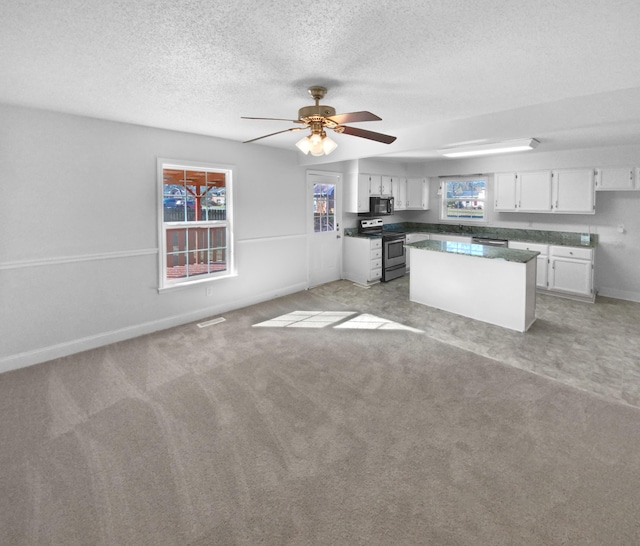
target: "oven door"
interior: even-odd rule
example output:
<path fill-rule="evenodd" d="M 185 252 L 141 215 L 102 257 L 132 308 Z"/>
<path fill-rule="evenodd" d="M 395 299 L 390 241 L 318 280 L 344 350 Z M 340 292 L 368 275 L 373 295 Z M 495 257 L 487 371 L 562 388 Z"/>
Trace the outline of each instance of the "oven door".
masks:
<path fill-rule="evenodd" d="M 383 268 L 386 269 L 406 265 L 406 251 L 405 247 L 406 239 L 405 235 L 391 238 L 383 237 Z"/>

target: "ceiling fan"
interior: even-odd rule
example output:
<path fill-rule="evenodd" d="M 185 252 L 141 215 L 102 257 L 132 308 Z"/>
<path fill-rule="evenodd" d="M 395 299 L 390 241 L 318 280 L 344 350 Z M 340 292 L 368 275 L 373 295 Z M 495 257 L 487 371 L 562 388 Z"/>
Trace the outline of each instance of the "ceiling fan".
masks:
<path fill-rule="evenodd" d="M 248 143 L 279 134 L 287 132 L 310 129 L 311 133 L 295 144 L 304 154 L 310 153 L 316 156 L 326 155 L 335 150 L 337 144 L 326 135 L 325 129 L 330 129 L 337 133 L 341 133 L 389 144 L 395 141 L 396 137 L 362 129 L 343 125 L 343 123 L 348 123 L 368 121 L 378 121 L 382 119 L 370 112 L 364 111 L 341 114 L 336 114 L 336 110 L 330 106 L 320 104 L 320 100 L 327 94 L 327 88 L 320 86 L 312 86 L 307 91 L 315 101 L 315 105 L 301 108 L 298 112 L 298 119 L 265 118 L 251 117 L 241 117 L 244 119 L 287 121 L 304 125 L 300 127 L 294 127 L 252 139 L 244 142 Z"/>

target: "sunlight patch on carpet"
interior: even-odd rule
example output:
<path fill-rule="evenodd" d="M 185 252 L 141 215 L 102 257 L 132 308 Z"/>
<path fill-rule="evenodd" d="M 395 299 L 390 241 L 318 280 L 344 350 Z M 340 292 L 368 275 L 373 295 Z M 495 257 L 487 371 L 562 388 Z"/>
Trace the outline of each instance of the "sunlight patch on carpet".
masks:
<path fill-rule="evenodd" d="M 402 330 L 420 333 L 423 331 L 408 326 L 369 314 L 362 314 L 346 322 L 335 326 L 335 328 L 342 329 L 369 329 L 392 330 Z"/>
<path fill-rule="evenodd" d="M 324 328 L 330 326 L 337 329 L 359 329 L 402 330 L 420 333 L 423 331 L 382 318 L 368 314 L 358 314 L 357 312 L 313 311 L 296 311 L 253 325 L 255 327 L 281 327 L 304 328 Z"/>

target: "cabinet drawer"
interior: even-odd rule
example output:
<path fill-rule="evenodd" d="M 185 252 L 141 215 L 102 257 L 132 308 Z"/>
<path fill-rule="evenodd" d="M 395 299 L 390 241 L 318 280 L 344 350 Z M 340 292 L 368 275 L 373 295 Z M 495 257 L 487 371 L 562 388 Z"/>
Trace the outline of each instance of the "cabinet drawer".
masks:
<path fill-rule="evenodd" d="M 549 250 L 549 246 L 546 244 L 536 243 L 532 243 L 516 241 L 509 241 L 509 248 L 516 249 L 526 250 L 538 252 L 543 255 L 548 255 Z"/>
<path fill-rule="evenodd" d="M 370 276 L 370 280 L 376 280 L 381 278 L 382 276 L 382 272 L 381 268 L 379 269 L 372 269 L 371 272 Z"/>
<path fill-rule="evenodd" d="M 371 259 L 382 258 L 382 249 L 380 248 L 376 248 L 378 249 L 372 249 L 371 252 Z"/>
<path fill-rule="evenodd" d="M 587 260 L 591 261 L 593 257 L 593 249 L 587 248 L 582 248 L 563 246 L 550 246 L 550 252 L 552 256 L 572 258 Z"/>
<path fill-rule="evenodd" d="M 371 242 L 371 249 L 377 249 L 382 248 L 382 239 L 372 239 Z"/>
<path fill-rule="evenodd" d="M 371 259 L 371 269 L 377 269 L 382 267 L 382 258 Z"/>

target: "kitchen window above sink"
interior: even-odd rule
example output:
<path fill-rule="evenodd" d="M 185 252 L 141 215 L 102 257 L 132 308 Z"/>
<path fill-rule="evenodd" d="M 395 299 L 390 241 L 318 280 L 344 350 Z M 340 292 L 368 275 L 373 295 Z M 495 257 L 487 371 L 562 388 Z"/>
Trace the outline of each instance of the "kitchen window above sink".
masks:
<path fill-rule="evenodd" d="M 487 181 L 485 177 L 470 177 L 456 178 L 448 177 L 441 179 L 440 183 L 441 205 L 441 219 L 445 220 L 471 222 L 484 222 L 486 218 L 485 215 L 485 208 Z"/>

